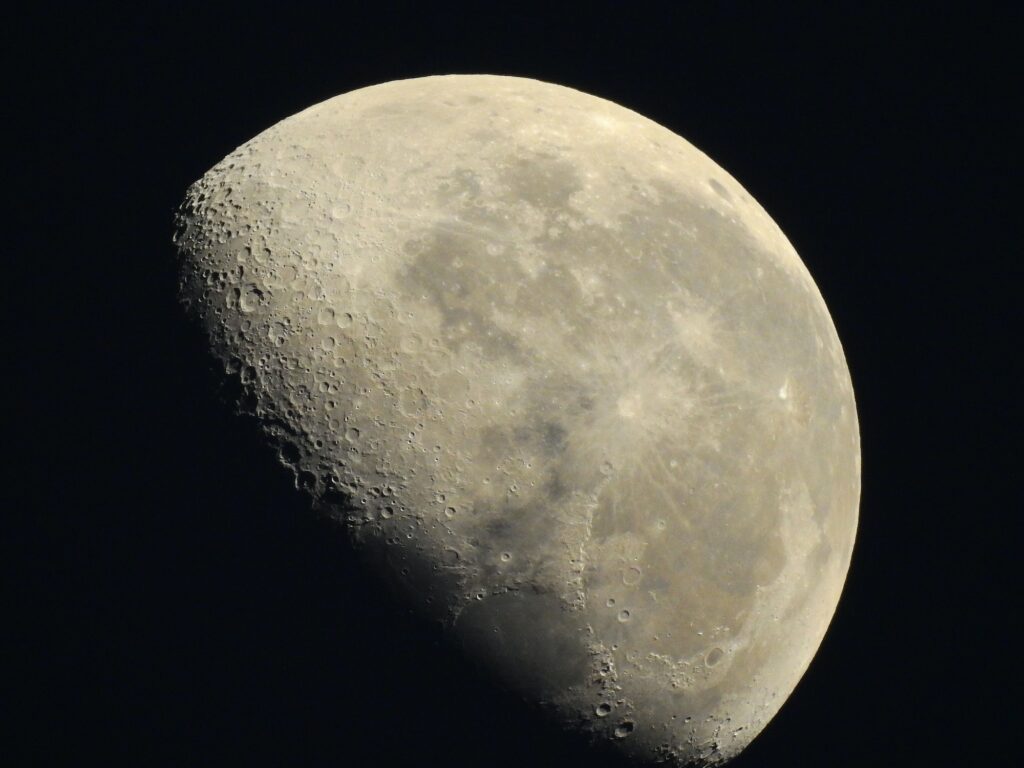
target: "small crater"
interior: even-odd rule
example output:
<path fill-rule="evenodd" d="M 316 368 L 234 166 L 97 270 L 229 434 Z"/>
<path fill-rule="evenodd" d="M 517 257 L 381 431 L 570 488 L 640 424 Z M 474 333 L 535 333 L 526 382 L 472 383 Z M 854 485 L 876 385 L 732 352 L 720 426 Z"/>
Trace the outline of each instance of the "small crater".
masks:
<path fill-rule="evenodd" d="M 254 285 L 250 284 L 240 291 L 238 302 L 238 306 L 241 311 L 246 313 L 253 312 L 259 305 L 263 297 L 263 293 Z"/>
<path fill-rule="evenodd" d="M 317 482 L 317 477 L 314 473 L 307 471 L 303 471 L 298 474 L 296 485 L 300 489 L 308 492 L 312 492 L 315 490 Z"/>
<path fill-rule="evenodd" d="M 301 455 L 298 449 L 292 443 L 284 443 L 280 449 L 280 458 L 286 463 L 293 466 L 297 465 L 300 461 Z"/>
<path fill-rule="evenodd" d="M 418 352 L 423 348 L 423 339 L 416 334 L 413 334 L 401 340 L 401 351 L 411 354 Z"/>
<path fill-rule="evenodd" d="M 605 717 L 611 713 L 612 709 L 611 705 L 605 702 L 598 705 L 595 710 L 595 714 L 599 717 Z"/>
<path fill-rule="evenodd" d="M 714 179 L 709 179 L 708 183 L 714 192 L 727 201 L 731 201 L 731 195 L 729 192 L 721 183 Z"/>
<path fill-rule="evenodd" d="M 615 728 L 614 734 L 616 738 L 625 738 L 633 732 L 635 726 L 632 721 L 624 721 Z"/>
<path fill-rule="evenodd" d="M 628 609 L 624 609 L 619 612 L 618 617 L 618 622 L 625 623 L 631 620 L 631 614 Z"/>
<path fill-rule="evenodd" d="M 642 569 L 638 566 L 631 566 L 623 570 L 622 575 L 623 584 L 627 586 L 635 586 L 639 584 L 642 578 Z"/>
<path fill-rule="evenodd" d="M 444 563 L 448 565 L 455 565 L 460 559 L 460 554 L 457 550 L 449 548 L 444 550 L 442 557 Z"/>
<path fill-rule="evenodd" d="M 267 338 L 276 346 L 281 346 L 289 335 L 289 332 L 287 328 L 283 323 L 275 321 L 268 327 Z"/>

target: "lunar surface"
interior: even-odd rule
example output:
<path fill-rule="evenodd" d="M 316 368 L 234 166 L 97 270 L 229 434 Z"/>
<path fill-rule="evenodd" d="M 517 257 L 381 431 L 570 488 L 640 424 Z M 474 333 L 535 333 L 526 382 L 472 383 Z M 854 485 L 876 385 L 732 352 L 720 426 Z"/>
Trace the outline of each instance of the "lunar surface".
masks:
<path fill-rule="evenodd" d="M 826 632 L 844 584 L 856 531 L 860 485 L 858 425 L 850 376 L 830 314 L 811 276 L 782 232 L 736 180 L 684 139 L 624 107 L 565 87 L 513 76 L 439 76 L 386 83 L 340 95 L 287 118 L 236 149 L 190 187 L 176 219 L 183 304 L 204 329 L 225 374 L 237 383 L 239 409 L 253 415 L 314 506 L 346 527 L 360 552 L 391 577 L 426 620 L 439 622 L 470 660 L 572 731 L 615 746 L 640 764 L 715 765 L 737 754 L 762 730 L 797 684 Z"/>

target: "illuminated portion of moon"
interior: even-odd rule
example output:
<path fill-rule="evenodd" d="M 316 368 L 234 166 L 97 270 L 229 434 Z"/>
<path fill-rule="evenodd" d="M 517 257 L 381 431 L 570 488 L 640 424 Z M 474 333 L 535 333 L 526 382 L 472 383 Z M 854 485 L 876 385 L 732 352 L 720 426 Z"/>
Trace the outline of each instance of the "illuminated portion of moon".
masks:
<path fill-rule="evenodd" d="M 737 754 L 764 727 L 796 685 L 818 647 L 839 599 L 854 543 L 860 486 L 859 439 L 853 392 L 840 342 L 820 293 L 793 248 L 767 214 L 733 178 L 685 140 L 629 109 L 564 87 L 510 76 L 442 76 L 385 83 L 330 99 L 278 123 L 231 153 L 190 188 L 177 218 L 183 301 L 204 326 L 227 375 L 239 381 L 240 407 L 253 414 L 317 506 L 345 524 L 369 559 L 395 578 L 425 616 L 442 622 L 472 661 L 546 709 L 552 718 L 615 744 L 638 760 L 710 766 Z"/>

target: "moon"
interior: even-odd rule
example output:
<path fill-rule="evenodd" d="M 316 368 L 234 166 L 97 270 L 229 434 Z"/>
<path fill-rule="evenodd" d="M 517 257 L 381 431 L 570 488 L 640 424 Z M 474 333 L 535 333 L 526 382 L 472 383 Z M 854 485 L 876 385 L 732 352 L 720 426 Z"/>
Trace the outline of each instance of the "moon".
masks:
<path fill-rule="evenodd" d="M 642 762 L 711 766 L 737 755 L 780 709 L 816 653 L 840 598 L 855 539 L 860 489 L 859 431 L 850 375 L 831 316 L 809 272 L 779 228 L 734 178 L 683 138 L 627 108 L 566 87 L 519 77 L 452 75 L 402 80 L 360 89 L 322 102 L 279 122 L 233 151 L 190 187 L 176 217 L 181 298 L 237 392 L 239 409 L 252 415 L 315 508 L 343 525 L 367 561 L 391 578 L 425 619 L 439 622 L 471 662 L 566 727 Z"/>

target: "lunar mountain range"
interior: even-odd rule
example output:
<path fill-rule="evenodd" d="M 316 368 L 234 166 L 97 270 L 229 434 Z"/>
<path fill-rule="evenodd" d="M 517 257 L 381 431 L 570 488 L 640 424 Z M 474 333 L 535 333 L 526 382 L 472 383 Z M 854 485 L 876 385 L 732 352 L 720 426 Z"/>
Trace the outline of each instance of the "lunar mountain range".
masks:
<path fill-rule="evenodd" d="M 356 545 L 425 618 L 439 622 L 470 661 L 541 708 L 566 729 L 609 742 L 640 764 L 716 765 L 739 753 L 778 711 L 803 674 L 825 633 L 844 585 L 856 532 L 860 486 L 860 449 L 853 389 L 839 339 L 819 290 L 787 238 L 737 181 L 687 141 L 631 110 L 565 87 L 518 77 L 451 75 L 395 81 L 339 95 L 279 122 L 232 152 L 190 187 L 176 219 L 182 302 L 203 328 L 226 376 L 238 382 L 238 408 L 252 415 L 316 508 L 345 526 Z"/>

